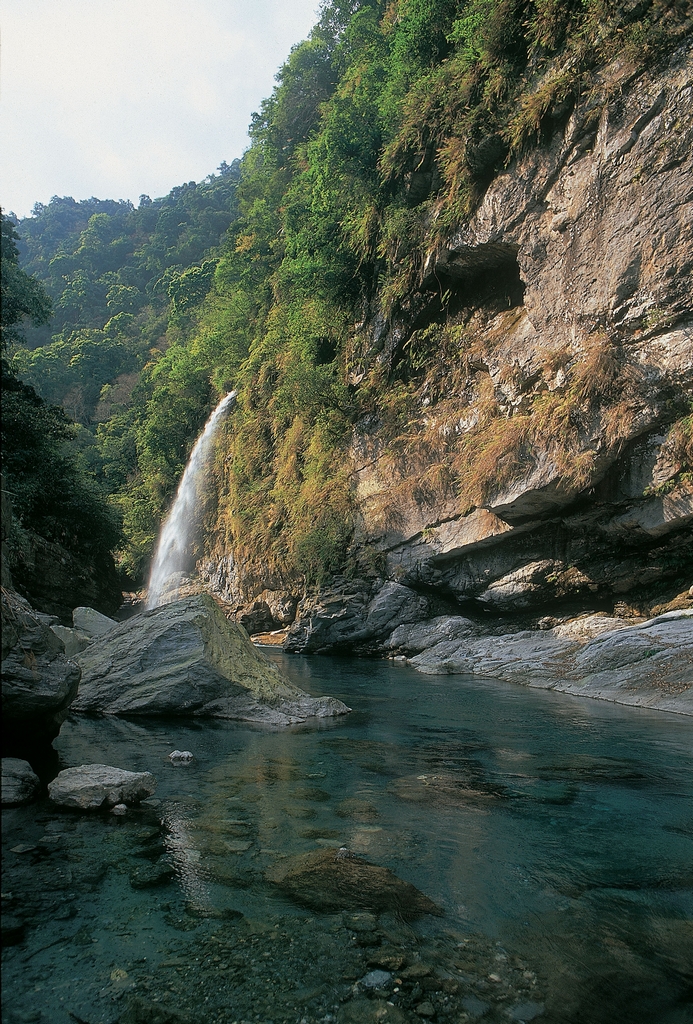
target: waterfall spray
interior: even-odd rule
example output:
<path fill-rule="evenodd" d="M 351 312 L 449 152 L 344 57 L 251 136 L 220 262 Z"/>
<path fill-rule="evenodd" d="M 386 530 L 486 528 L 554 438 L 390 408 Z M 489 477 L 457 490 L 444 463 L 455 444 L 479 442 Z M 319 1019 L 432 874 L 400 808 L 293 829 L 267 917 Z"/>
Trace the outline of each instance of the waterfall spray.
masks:
<path fill-rule="evenodd" d="M 211 415 L 193 448 L 177 491 L 175 500 L 161 531 L 150 575 L 146 607 L 150 609 L 176 599 L 178 586 L 169 582 L 172 576 L 182 574 L 189 566 L 189 547 L 199 514 L 200 498 L 200 484 L 209 459 L 213 438 L 224 413 L 235 399 L 237 392 L 233 390 L 223 398 Z"/>

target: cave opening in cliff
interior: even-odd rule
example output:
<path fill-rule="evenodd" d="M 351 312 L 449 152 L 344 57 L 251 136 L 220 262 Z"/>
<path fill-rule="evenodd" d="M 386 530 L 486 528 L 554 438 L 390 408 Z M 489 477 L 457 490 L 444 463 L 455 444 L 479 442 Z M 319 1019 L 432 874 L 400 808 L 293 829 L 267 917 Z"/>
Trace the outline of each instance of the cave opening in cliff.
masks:
<path fill-rule="evenodd" d="M 464 309 L 486 309 L 492 313 L 523 305 L 525 285 L 521 278 L 518 257 L 519 246 L 511 243 L 489 243 L 471 247 L 461 246 L 447 252 L 433 266 L 427 283 L 429 288 L 439 293 L 441 306 L 448 315 L 454 315 Z"/>
<path fill-rule="evenodd" d="M 491 317 L 503 311 L 524 305 L 525 284 L 521 277 L 518 255 L 519 248 L 516 244 L 493 242 L 472 247 L 460 246 L 446 252 L 432 263 L 423 283 L 423 290 L 430 297 L 411 322 L 412 331 L 422 329 L 437 321 L 447 320 L 482 310 Z"/>

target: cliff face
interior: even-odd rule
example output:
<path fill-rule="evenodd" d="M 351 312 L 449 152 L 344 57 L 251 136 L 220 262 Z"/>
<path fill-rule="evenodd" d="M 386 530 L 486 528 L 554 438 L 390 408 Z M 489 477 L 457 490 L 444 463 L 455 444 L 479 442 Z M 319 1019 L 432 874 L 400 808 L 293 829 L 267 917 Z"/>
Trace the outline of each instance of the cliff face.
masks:
<path fill-rule="evenodd" d="M 355 576 L 301 602 L 288 644 L 292 650 L 357 646 L 378 650 L 396 624 L 448 611 L 541 614 L 631 605 L 689 585 L 693 564 L 690 400 L 693 389 L 693 98 L 691 45 L 678 51 L 668 68 L 653 76 L 619 63 L 604 69 L 562 129 L 495 178 L 470 223 L 427 257 L 422 287 L 405 310 L 387 321 L 376 313 L 366 320 L 359 337 L 363 367 L 379 365 L 390 374 L 417 354 L 417 373 L 407 379 L 406 411 L 394 425 L 377 412 L 357 423 L 351 452 L 357 519 L 353 548 Z M 262 579 L 225 553 L 206 566 L 213 588 L 244 610 L 251 629 L 284 626 L 299 594 L 294 586 Z"/>

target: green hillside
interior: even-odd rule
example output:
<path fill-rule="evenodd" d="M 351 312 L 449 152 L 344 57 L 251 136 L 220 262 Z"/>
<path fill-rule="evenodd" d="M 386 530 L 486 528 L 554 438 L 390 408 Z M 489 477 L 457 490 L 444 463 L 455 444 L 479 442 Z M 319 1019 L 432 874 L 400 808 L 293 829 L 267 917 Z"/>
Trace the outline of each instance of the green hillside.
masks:
<path fill-rule="evenodd" d="M 240 390 L 236 411 L 229 423 L 218 469 L 219 504 L 209 530 L 251 563 L 259 559 L 282 577 L 316 582 L 346 567 L 354 518 L 345 453 L 356 421 L 376 415 L 387 439 L 406 434 L 413 396 L 433 358 L 453 364 L 462 357 L 464 327 L 454 320 L 456 296 L 445 282 L 425 280 L 425 256 L 465 222 L 495 175 L 526 148 L 550 138 L 593 84 L 596 69 L 615 59 L 655 65 L 691 30 L 686 2 L 606 0 L 469 0 L 334 0 L 325 4 L 310 38 L 294 48 L 278 76 L 278 85 L 251 122 L 252 145 L 240 164 L 153 202 L 144 197 L 136 210 L 124 203 L 55 199 L 19 225 L 24 267 L 43 281 L 56 309 L 50 328 L 34 328 L 13 358 L 16 372 L 81 423 L 82 459 L 121 511 L 126 539 L 119 560 L 134 581 L 140 583 L 160 521 L 195 437 L 213 404 L 232 386 Z M 383 348 L 386 331 L 360 331 L 359 324 L 405 324 L 396 345 Z M 459 452 L 453 473 L 475 479 L 474 452 Z"/>

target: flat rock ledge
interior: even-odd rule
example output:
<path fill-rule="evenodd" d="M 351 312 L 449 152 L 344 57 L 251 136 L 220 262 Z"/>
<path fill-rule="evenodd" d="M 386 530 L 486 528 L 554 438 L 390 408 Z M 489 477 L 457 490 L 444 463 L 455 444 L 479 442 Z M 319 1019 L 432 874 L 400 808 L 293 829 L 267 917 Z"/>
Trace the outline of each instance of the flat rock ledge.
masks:
<path fill-rule="evenodd" d="M 572 629 L 562 625 L 546 631 L 526 631 L 509 635 L 435 640 L 437 630 L 431 629 L 433 644 L 405 662 L 424 674 L 471 674 L 630 705 L 689 715 L 693 715 L 693 611 L 687 609 L 668 613 L 635 625 L 615 624 L 615 620 L 578 624 Z"/>
<path fill-rule="evenodd" d="M 121 804 L 131 805 L 136 804 L 152 795 L 156 788 L 157 783 L 155 778 L 150 772 L 133 772 L 101 764 L 92 764 L 65 769 L 48 785 L 48 792 L 50 800 L 59 806 L 86 811 L 109 809 Z"/>
<path fill-rule="evenodd" d="M 30 802 L 38 794 L 40 787 L 40 781 L 27 761 L 17 758 L 8 757 L 2 759 L 1 800 L 3 806 L 16 806 Z"/>
<path fill-rule="evenodd" d="M 70 710 L 74 712 L 117 715 L 204 716 L 249 721 L 279 727 L 347 713 L 351 709 L 335 698 L 309 696 L 284 678 L 275 664 L 268 660 L 251 642 L 243 627 L 228 620 L 213 598 L 206 594 L 196 594 L 132 617 L 93 641 L 78 657 L 82 675 L 79 692 Z"/>

